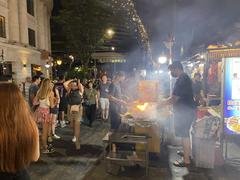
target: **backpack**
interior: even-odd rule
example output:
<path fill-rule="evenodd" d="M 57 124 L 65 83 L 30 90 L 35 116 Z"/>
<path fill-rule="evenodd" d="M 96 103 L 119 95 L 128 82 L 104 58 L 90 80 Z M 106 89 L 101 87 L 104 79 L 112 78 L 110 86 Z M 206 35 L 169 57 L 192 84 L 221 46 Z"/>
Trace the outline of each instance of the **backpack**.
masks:
<path fill-rule="evenodd" d="M 76 90 L 71 90 L 67 96 L 67 101 L 69 105 L 78 105 L 82 104 L 82 96 L 80 94 L 78 89 Z"/>

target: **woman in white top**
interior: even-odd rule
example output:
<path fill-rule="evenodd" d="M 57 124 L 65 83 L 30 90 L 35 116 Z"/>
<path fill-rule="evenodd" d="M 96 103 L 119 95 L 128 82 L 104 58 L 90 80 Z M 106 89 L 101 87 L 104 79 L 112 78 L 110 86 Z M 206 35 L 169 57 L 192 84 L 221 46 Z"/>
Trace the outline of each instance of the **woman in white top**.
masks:
<path fill-rule="evenodd" d="M 39 124 L 40 122 L 42 126 L 42 141 L 43 149 L 42 153 L 51 153 L 53 149 L 49 149 L 48 146 L 47 142 L 48 136 L 49 128 L 51 128 L 51 121 L 50 108 L 53 108 L 54 106 L 54 95 L 53 93 L 50 79 L 44 79 L 42 82 L 40 87 L 35 98 L 34 103 L 39 105 L 39 106 L 35 112 L 36 120 Z"/>

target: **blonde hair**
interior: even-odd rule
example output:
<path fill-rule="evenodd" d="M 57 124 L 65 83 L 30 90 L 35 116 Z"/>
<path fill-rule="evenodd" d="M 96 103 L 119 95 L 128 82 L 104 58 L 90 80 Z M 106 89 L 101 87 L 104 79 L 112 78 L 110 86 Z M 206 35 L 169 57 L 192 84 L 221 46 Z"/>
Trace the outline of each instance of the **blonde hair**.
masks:
<path fill-rule="evenodd" d="M 36 150 L 37 144 L 36 139 L 38 139 L 38 130 L 36 124 L 32 115 L 30 109 L 18 87 L 14 84 L 10 83 L 4 83 L 0 85 L 0 97 L 1 101 L 0 106 L 0 172 L 7 172 L 12 173 L 16 172 L 25 168 L 29 165 L 32 160 Z"/>
<path fill-rule="evenodd" d="M 40 100 L 46 99 L 50 94 L 52 90 L 52 87 L 50 79 L 44 79 L 42 82 L 40 87 L 37 93 L 36 98 Z"/>

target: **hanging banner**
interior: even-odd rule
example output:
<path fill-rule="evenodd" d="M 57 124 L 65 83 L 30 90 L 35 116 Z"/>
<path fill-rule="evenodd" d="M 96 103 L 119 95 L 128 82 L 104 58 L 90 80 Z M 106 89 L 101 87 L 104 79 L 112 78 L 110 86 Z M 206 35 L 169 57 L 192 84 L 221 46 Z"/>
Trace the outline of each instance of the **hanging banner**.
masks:
<path fill-rule="evenodd" d="M 224 100 L 224 121 L 225 119 L 224 128 L 226 134 L 230 135 L 239 134 L 240 136 L 240 58 L 226 58 L 225 67 L 225 75 Z"/>

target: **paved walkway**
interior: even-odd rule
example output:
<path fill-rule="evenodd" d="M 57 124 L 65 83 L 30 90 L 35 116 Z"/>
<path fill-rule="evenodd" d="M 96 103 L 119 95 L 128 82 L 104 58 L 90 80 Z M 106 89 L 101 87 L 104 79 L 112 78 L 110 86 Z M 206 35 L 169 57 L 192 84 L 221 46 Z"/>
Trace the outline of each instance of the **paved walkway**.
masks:
<path fill-rule="evenodd" d="M 207 169 L 192 167 L 191 169 L 183 168 L 177 168 L 172 165 L 175 160 L 179 159 L 179 157 L 176 152 L 177 152 L 178 148 L 172 147 L 171 146 L 163 150 L 168 154 L 163 154 L 161 158 L 159 159 L 152 157 L 152 161 L 150 165 L 149 177 L 144 177 L 144 169 L 137 167 L 134 168 L 121 170 L 120 168 L 112 174 L 106 173 L 104 164 L 103 160 L 98 164 L 96 164 L 92 170 L 87 174 L 84 180 L 143 180 L 184 180 L 182 179 L 191 180 L 239 180 L 240 174 L 240 163 L 238 167 L 234 167 L 229 164 L 227 164 L 221 167 L 216 167 L 213 169 Z M 239 146 L 231 145 L 231 152 L 235 151 L 235 153 L 239 154 L 240 150 Z"/>
<path fill-rule="evenodd" d="M 38 162 L 31 165 L 28 170 L 32 180 L 81 180 L 86 174 L 92 168 L 99 158 L 103 151 L 102 143 L 102 139 L 108 130 L 108 125 L 99 121 L 94 122 L 92 129 L 88 127 L 81 124 L 81 150 L 76 152 L 74 144 L 71 142 L 72 136 L 72 129 L 68 127 L 61 129 L 57 129 L 57 133 L 62 137 L 60 140 L 55 140 L 54 145 L 56 152 L 52 154 L 46 155 L 41 154 L 41 158 Z"/>
<path fill-rule="evenodd" d="M 173 167 L 172 164 L 175 160 L 179 158 L 176 153 L 177 149 L 173 147 L 161 147 L 161 157 L 153 156 L 150 157 L 151 161 L 150 163 L 149 176 L 145 178 L 144 174 L 145 170 L 139 166 L 131 167 L 119 168 L 119 166 L 112 166 L 114 170 L 112 174 L 106 173 L 103 159 L 99 159 L 103 151 L 102 143 L 102 139 L 108 131 L 109 125 L 96 120 L 92 128 L 81 125 L 81 150 L 76 152 L 74 144 L 71 142 L 72 136 L 72 131 L 69 127 L 57 130 L 57 133 L 62 136 L 61 140 L 57 140 L 53 143 L 57 151 L 55 153 L 47 155 L 42 155 L 39 161 L 31 165 L 28 169 L 32 180 L 87 180 L 180 180 L 184 179 L 191 180 L 238 180 L 240 176 L 240 161 L 234 164 L 239 166 L 237 167 L 230 166 L 229 164 L 222 167 L 217 167 L 214 169 L 204 169 L 196 168 L 190 169 Z M 238 156 L 231 157 L 239 160 L 240 145 L 234 144 L 230 144 L 229 149 L 229 154 L 234 154 Z"/>
<path fill-rule="evenodd" d="M 177 154 L 177 150 L 181 150 L 181 149 L 169 146 L 169 163 L 171 171 L 172 176 L 172 180 L 184 180 L 182 179 L 191 180 L 239 180 L 240 174 L 239 168 L 233 166 L 228 163 L 222 166 L 217 167 L 217 166 L 213 169 L 206 169 L 202 168 L 190 167 L 190 169 L 184 168 L 178 168 L 173 166 L 173 164 L 176 160 L 180 158 Z M 238 155 L 240 150 L 239 146 L 235 145 L 233 145 L 231 149 L 233 152 L 234 150 Z M 208 156 L 208 154 L 205 155 Z"/>

